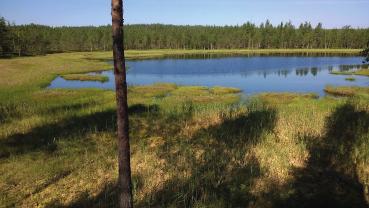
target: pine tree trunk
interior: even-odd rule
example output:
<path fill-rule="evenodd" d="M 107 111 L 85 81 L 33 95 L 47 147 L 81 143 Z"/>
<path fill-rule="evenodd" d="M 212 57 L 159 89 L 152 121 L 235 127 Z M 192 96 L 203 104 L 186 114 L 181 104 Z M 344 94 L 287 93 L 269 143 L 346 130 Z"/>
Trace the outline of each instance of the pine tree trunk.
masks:
<path fill-rule="evenodd" d="M 127 95 L 126 70 L 124 54 L 123 29 L 123 4 L 122 0 L 112 0 L 112 24 L 113 44 L 114 70 L 116 91 L 117 113 L 117 125 L 118 147 L 118 152 L 119 174 L 118 179 L 119 207 L 124 208 L 132 208 L 133 206 L 131 178 L 130 157 L 129 132 L 128 112 Z"/>

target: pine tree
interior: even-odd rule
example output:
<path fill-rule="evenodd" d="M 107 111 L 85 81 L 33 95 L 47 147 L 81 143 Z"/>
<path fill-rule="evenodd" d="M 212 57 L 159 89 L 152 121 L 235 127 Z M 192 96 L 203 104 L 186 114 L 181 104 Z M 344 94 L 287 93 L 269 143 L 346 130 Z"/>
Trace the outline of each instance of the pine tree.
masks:
<path fill-rule="evenodd" d="M 4 18 L 0 18 L 0 57 L 7 57 L 11 55 L 12 48 L 11 35 L 8 24 Z"/>
<path fill-rule="evenodd" d="M 117 125 L 118 147 L 118 160 L 119 172 L 118 179 L 119 201 L 119 207 L 124 208 L 132 208 L 133 206 L 131 177 L 130 158 L 129 129 L 127 94 L 126 70 L 124 53 L 123 12 L 123 4 L 122 0 L 112 0 L 112 8 L 111 12 L 112 16 L 113 50 L 114 62 L 114 70 L 116 91 L 117 111 Z"/>

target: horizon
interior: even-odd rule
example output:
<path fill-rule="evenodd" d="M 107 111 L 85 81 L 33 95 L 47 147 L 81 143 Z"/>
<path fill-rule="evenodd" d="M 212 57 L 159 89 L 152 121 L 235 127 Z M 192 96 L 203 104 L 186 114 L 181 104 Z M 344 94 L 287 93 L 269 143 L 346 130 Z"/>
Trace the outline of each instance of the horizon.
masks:
<path fill-rule="evenodd" d="M 145 25 L 149 26 L 156 25 L 173 26 L 182 27 L 240 27 L 248 23 L 253 24 L 255 27 L 260 28 L 261 24 L 265 24 L 266 20 L 265 21 L 258 24 L 248 21 L 240 24 L 234 25 L 213 25 L 185 24 L 181 24 L 159 23 L 140 23 L 124 24 L 124 26 L 130 26 Z M 13 24 L 16 26 L 33 25 L 45 26 L 54 28 L 71 27 L 103 27 L 110 26 L 112 25 L 108 23 L 104 25 L 49 25 L 41 24 L 34 22 L 32 22 L 24 24 L 16 24 L 15 22 L 11 22 L 5 17 L 4 17 L 7 22 L 8 20 L 8 23 Z M 341 27 L 329 28 L 325 27 L 323 23 L 321 23 L 323 29 L 331 30 L 338 29 L 342 29 L 347 26 L 348 26 L 352 29 L 369 29 L 369 26 L 363 27 L 354 27 L 350 25 L 345 25 Z M 308 21 L 305 21 L 298 24 L 291 24 L 297 29 L 298 29 L 300 25 L 306 23 L 310 23 L 313 29 L 314 28 L 320 23 L 314 24 Z M 285 24 L 289 22 L 281 22 L 276 24 L 270 23 L 274 26 L 272 27 L 276 27 L 281 23 Z M 3 17 L 0 13 L 0 18 Z"/>
<path fill-rule="evenodd" d="M 124 1 L 125 25 L 131 25 L 146 24 L 144 25 L 156 24 L 182 26 L 240 26 L 248 22 L 252 23 L 258 26 L 268 20 L 274 25 L 290 22 L 296 27 L 305 22 L 309 22 L 315 27 L 319 22 L 323 24 L 323 28 L 330 29 L 338 29 L 348 25 L 354 28 L 369 28 L 369 13 L 365 11 L 369 6 L 369 0 L 356 0 L 352 1 L 342 0 L 301 0 L 297 1 L 287 0 L 276 2 L 265 0 L 257 2 L 246 2 L 238 0 L 219 0 L 214 2 L 209 0 L 205 0 L 199 1 L 191 0 L 184 2 L 164 0 L 157 0 L 157 2 L 153 2 L 149 0 L 142 0 L 138 1 Z M 5 0 L 0 2 L 0 16 L 2 16 L 8 21 L 17 25 L 32 24 L 44 25 L 54 27 L 59 27 L 68 26 L 72 27 L 87 26 L 105 26 L 111 24 L 110 7 L 110 1 L 92 0 L 87 4 L 82 1 L 67 0 L 60 2 L 52 2 L 44 0 L 34 0 L 31 5 L 25 0 Z"/>

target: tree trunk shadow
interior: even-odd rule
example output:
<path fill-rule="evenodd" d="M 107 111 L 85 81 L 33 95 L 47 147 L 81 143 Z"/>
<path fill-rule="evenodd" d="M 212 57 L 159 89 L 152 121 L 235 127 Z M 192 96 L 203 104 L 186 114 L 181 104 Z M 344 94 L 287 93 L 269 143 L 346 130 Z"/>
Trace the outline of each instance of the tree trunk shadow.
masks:
<path fill-rule="evenodd" d="M 57 150 L 57 141 L 61 139 L 65 140 L 68 139 L 75 139 L 75 137 L 82 139 L 90 132 L 101 132 L 103 131 L 116 132 L 116 109 L 109 109 L 104 111 L 91 113 L 91 114 L 80 116 L 71 116 L 55 123 L 49 123 L 32 129 L 26 133 L 19 133 L 11 135 L 6 138 L 0 140 L 0 159 L 9 157 L 12 155 L 20 155 L 36 151 L 53 152 Z M 129 107 L 129 111 L 130 115 L 135 116 L 147 113 L 155 114 L 159 112 L 160 110 L 158 106 L 154 105 L 149 106 L 141 104 L 136 104 Z M 80 108 L 84 105 L 67 106 L 67 109 L 74 108 Z M 53 113 L 55 110 L 53 107 L 49 113 Z"/>
<path fill-rule="evenodd" d="M 276 120 L 276 111 L 272 109 L 265 109 L 227 117 L 219 124 L 198 130 L 191 138 L 176 139 L 167 141 L 158 152 L 160 158 L 165 159 L 168 165 L 169 169 L 174 175 L 171 179 L 164 184 L 161 189 L 149 194 L 145 199 L 137 203 L 137 207 L 191 207 L 195 206 L 216 207 L 243 207 L 253 200 L 253 196 L 250 192 L 250 188 L 253 183 L 254 179 L 260 175 L 260 169 L 258 160 L 251 156 L 246 158 L 246 153 L 252 144 L 256 144 L 262 140 L 264 134 L 272 132 L 275 126 Z M 184 171 L 190 173 L 184 175 L 180 173 Z"/>

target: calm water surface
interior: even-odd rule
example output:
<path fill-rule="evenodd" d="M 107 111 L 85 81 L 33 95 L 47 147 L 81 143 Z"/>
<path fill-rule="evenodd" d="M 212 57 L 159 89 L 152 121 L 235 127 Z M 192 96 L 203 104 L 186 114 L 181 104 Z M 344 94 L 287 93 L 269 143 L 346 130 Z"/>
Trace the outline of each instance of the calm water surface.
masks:
<path fill-rule="evenodd" d="M 219 86 L 234 87 L 242 89 L 245 94 L 253 94 L 263 92 L 314 92 L 321 95 L 325 95 L 323 90 L 326 85 L 343 86 L 369 86 L 369 77 L 361 76 L 352 76 L 356 78 L 354 82 L 345 80 L 349 76 L 341 75 L 331 75 L 329 72 L 333 70 L 351 70 L 361 66 L 362 61 L 362 57 L 306 57 L 255 56 L 251 57 L 230 57 L 201 59 L 197 58 L 182 59 L 178 58 L 157 59 L 130 61 L 126 62 L 129 68 L 127 76 L 128 85 L 147 85 L 160 82 L 168 82 L 183 85 Z M 112 70 L 100 73 L 109 77 L 109 82 L 102 83 L 91 81 L 67 81 L 60 77 L 56 78 L 50 85 L 49 88 L 95 88 L 114 89 L 114 76 Z"/>

